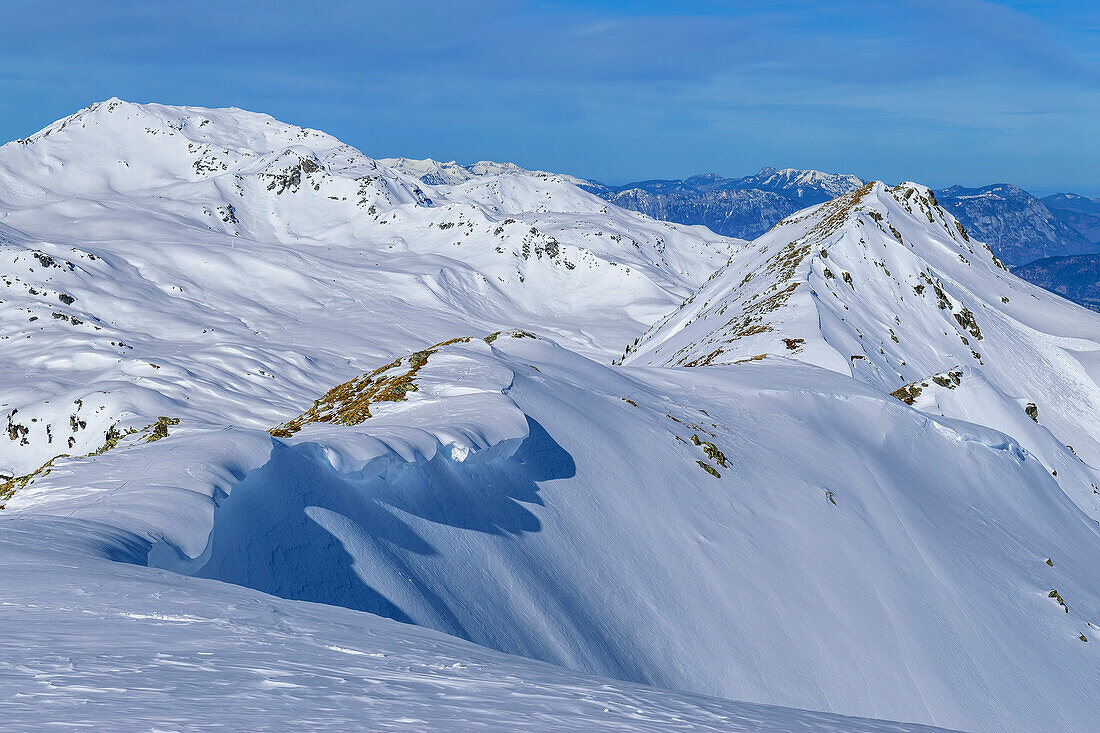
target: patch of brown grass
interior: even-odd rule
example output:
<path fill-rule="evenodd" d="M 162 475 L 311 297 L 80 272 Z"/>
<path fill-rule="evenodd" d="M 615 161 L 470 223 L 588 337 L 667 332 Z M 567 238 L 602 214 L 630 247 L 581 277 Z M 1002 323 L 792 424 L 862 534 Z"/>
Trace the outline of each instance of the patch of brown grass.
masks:
<path fill-rule="evenodd" d="M 307 425 L 313 423 L 325 423 L 351 426 L 359 424 L 372 417 L 371 406 L 383 402 L 406 401 L 408 393 L 419 391 L 416 381 L 417 373 L 428 363 L 430 356 L 442 348 L 460 342 L 469 342 L 471 337 L 456 337 L 436 344 L 428 348 L 397 359 L 374 370 L 333 387 L 313 403 L 311 407 L 296 417 L 270 430 L 272 436 L 284 438 L 291 437 Z M 520 330 L 495 332 L 485 337 L 484 342 L 491 344 L 504 334 L 514 338 L 537 338 L 534 334 Z M 405 370 L 392 374 L 387 373 L 403 366 Z"/>

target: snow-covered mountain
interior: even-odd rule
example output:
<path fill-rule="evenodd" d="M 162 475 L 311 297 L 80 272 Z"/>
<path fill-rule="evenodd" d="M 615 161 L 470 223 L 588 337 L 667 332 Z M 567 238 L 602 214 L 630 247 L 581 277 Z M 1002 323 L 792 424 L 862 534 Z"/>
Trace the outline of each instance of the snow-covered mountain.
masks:
<path fill-rule="evenodd" d="M 619 206 L 660 220 L 707 227 L 722 235 L 752 239 L 765 233 L 778 222 L 806 206 L 821 203 L 857 189 L 865 183 L 856 176 L 810 170 L 763 168 L 753 175 L 733 179 L 707 173 L 680 180 L 650 180 L 611 186 L 595 181 L 537 171 L 531 172 L 509 163 L 482 162 L 469 166 L 426 160 L 389 159 L 382 162 L 430 184 L 456 184 L 478 176 L 504 173 L 562 178 Z M 1075 194 L 1058 194 L 1039 199 L 1019 187 L 1004 183 L 978 188 L 955 186 L 934 191 L 941 206 L 962 222 L 971 234 L 988 244 L 1009 265 L 1016 266 L 1044 257 L 1093 252 L 1100 248 L 1100 203 Z"/>
<path fill-rule="evenodd" d="M 651 180 L 611 186 L 595 181 L 541 171 L 529 171 L 513 164 L 484 161 L 468 166 L 431 160 L 411 160 L 398 158 L 379 161 L 429 184 L 455 184 L 486 175 L 510 174 L 564 179 L 623 208 L 640 212 L 654 219 L 704 226 L 721 235 L 743 238 L 759 236 L 781 219 L 808 205 L 823 202 L 859 187 L 863 182 L 854 176 L 845 174 L 828 174 L 812 170 L 762 168 L 757 174 L 734 179 L 724 178 L 715 174 L 702 174 L 682 180 Z"/>
<path fill-rule="evenodd" d="M 373 161 L 324 133 L 293 127 L 253 113 L 134 105 L 111 99 L 56 123 L 30 138 L 0 147 L 0 261 L 4 261 L 5 373 L 0 378 L 9 434 L 20 436 L 0 462 L 0 471 L 22 476 L 60 452 L 88 452 L 102 446 L 111 430 L 143 427 L 185 396 L 193 411 L 264 428 L 316 390 L 380 359 L 456 335 L 520 327 L 558 335 L 580 351 L 607 359 L 698 285 L 740 244 L 705 231 L 650 220 L 613 207 L 563 181 L 510 175 L 480 177 L 443 193 Z"/>
<path fill-rule="evenodd" d="M 806 204 L 820 203 L 822 198 L 831 199 L 847 193 L 863 185 L 863 181 L 851 174 L 825 173 L 813 170 L 784 169 L 780 170 L 770 167 L 763 167 L 757 174 L 740 179 L 739 183 L 742 188 L 747 188 L 779 192 Z"/>
<path fill-rule="evenodd" d="M 0 386 L 9 439 L 0 451 L 0 549 L 1 687 L 19 696 L 1 711 L 23 728 L 55 722 L 51 693 L 79 703 L 77 723 L 172 727 L 210 719 L 239 727 L 456 727 L 908 730 L 916 727 L 830 716 L 826 713 L 972 729 L 1088 729 L 1095 725 L 1100 548 L 1096 427 L 1100 318 L 1014 278 L 917 184 L 889 189 L 878 182 L 796 214 L 752 244 L 626 212 L 557 176 L 508 171 L 433 185 L 323 135 L 242 111 L 136 105 L 110 99 L 0 150 Z"/>
<path fill-rule="evenodd" d="M 1011 275 L 986 245 L 971 239 L 965 228 L 939 205 L 930 189 L 908 182 L 892 188 L 875 181 L 847 195 L 787 219 L 732 258 L 729 264 L 674 312 L 664 318 L 623 355 L 627 363 L 669 366 L 703 366 L 779 357 L 813 364 L 848 375 L 928 411 L 992 427 L 1011 435 L 1049 468 L 1082 510 L 1100 521 L 1100 484 L 1091 467 L 1100 464 L 1100 319 Z"/>
<path fill-rule="evenodd" d="M 635 210 L 661 220 L 704 225 L 719 233 L 752 239 L 764 233 L 775 224 L 805 206 L 820 203 L 849 192 L 864 184 L 860 179 L 848 174 L 826 174 L 819 171 L 765 168 L 753 176 L 730 179 L 708 173 L 677 181 L 653 180 L 608 187 L 591 181 L 578 184 L 624 208 Z M 1058 194 L 1041 200 L 1014 185 L 996 184 L 979 188 L 951 187 L 934 191 L 941 205 L 964 224 L 972 235 L 988 243 L 1006 263 L 1015 266 L 1043 257 L 1093 252 L 1100 248 L 1100 203 L 1074 194 Z"/>

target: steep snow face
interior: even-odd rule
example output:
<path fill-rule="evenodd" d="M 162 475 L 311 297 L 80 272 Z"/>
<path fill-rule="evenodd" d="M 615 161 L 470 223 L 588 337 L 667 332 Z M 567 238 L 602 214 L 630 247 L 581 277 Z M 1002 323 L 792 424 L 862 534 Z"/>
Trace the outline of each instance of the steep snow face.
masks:
<path fill-rule="evenodd" d="M 627 364 L 699 366 L 786 357 L 846 373 L 886 393 L 914 388 L 940 394 L 934 409 L 948 415 L 994 427 L 1016 436 L 1058 474 L 1067 490 L 1091 515 L 1100 518 L 1096 479 L 1091 467 L 1100 463 L 1100 317 L 1016 278 L 940 206 L 927 188 L 909 183 L 890 188 L 877 181 L 838 199 L 790 217 L 733 258 L 731 263 L 626 351 Z M 961 375 L 961 385 L 944 376 L 952 371 Z M 1034 403 L 1037 419 L 1028 418 L 1027 405 Z"/>
<path fill-rule="evenodd" d="M 242 111 L 139 105 L 113 100 L 91 106 L 27 139 L 0 147 L 0 311 L 5 368 L 0 377 L 0 416 L 12 441 L 0 456 L 0 475 L 24 476 L 59 454 L 87 455 L 128 430 L 143 431 L 163 415 L 265 428 L 315 393 L 317 384 L 334 384 L 390 356 L 465 332 L 486 333 L 509 327 L 537 329 L 604 360 L 704 280 L 740 244 L 704 230 L 655 222 L 612 206 L 560 179 L 504 174 L 480 178 L 450 193 L 379 164 L 329 136 Z"/>
<path fill-rule="evenodd" d="M 682 287 L 690 282 L 706 278 L 714 271 L 704 272 L 711 263 L 715 270 L 729 258 L 718 259 L 717 252 L 731 254 L 746 243 L 740 240 L 717 238 L 703 227 L 681 225 L 670 227 L 667 223 L 638 216 L 630 216 L 599 198 L 555 177 L 544 179 L 528 176 L 495 176 L 473 180 L 449 190 L 447 195 L 452 200 L 477 206 L 500 216 L 510 211 L 520 211 L 535 230 L 549 236 L 549 242 L 564 241 L 570 238 L 583 242 L 583 250 L 578 252 L 581 260 L 611 262 L 612 266 L 625 268 L 625 277 L 638 272 L 651 282 Z M 531 251 L 537 254 L 540 248 L 551 256 L 554 251 L 552 244 L 542 243 L 532 236 Z M 630 288 L 643 297 L 634 300 L 641 306 L 648 297 L 638 288 Z"/>

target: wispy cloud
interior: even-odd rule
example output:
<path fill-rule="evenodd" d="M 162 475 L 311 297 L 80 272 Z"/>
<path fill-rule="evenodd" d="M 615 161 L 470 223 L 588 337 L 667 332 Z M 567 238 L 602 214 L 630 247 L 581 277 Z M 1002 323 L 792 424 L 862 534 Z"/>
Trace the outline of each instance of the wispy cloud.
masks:
<path fill-rule="evenodd" d="M 1100 109 L 1096 52 L 1087 27 L 1100 27 L 1100 18 L 1086 0 L 1039 4 L 969 0 L 729 1 L 713 0 L 470 0 L 466 2 L 317 2 L 310 5 L 212 0 L 89 3 L 63 0 L 48 14 L 28 3 L 7 10 L 9 33 L 0 49 L 0 92 L 12 105 L 0 124 L 6 138 L 21 137 L 61 113 L 109 95 L 173 102 L 249 106 L 335 133 L 375 154 L 426 154 L 459 158 L 512 157 L 543 168 L 571 168 L 587 175 L 616 179 L 717 170 L 733 174 L 760 162 L 845 165 L 842 153 L 867 176 L 910 178 L 934 174 L 950 179 L 950 166 L 962 159 L 998 178 L 1011 178 L 1010 161 L 1031 151 L 1007 151 L 980 135 L 1014 137 L 1023 129 L 1067 178 L 1100 168 L 1099 144 L 1077 133 Z"/>

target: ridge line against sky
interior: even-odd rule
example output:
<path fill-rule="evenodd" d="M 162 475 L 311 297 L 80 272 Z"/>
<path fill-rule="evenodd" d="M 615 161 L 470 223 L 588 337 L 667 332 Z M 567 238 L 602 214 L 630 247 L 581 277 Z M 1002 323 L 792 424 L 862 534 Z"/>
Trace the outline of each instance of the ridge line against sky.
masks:
<path fill-rule="evenodd" d="M 0 51 L 0 140 L 18 139 L 94 101 L 111 97 L 185 105 L 242 107 L 328 132 L 376 157 L 428 157 L 465 162 L 491 158 L 613 183 L 712 172 L 739 177 L 766 165 L 836 171 L 892 181 L 910 179 L 936 186 L 1013 182 L 1039 194 L 1062 190 L 1100 197 L 1100 7 L 1085 0 L 1023 0 L 775 1 L 473 0 L 461 3 L 323 2 L 78 2 L 62 0 L 45 12 L 32 4 L 5 1 L 3 11 L 9 30 Z"/>

